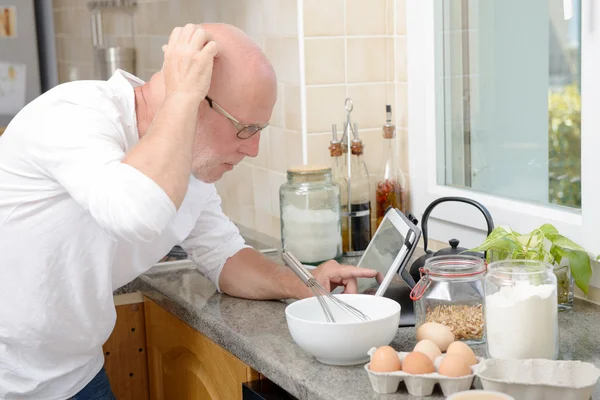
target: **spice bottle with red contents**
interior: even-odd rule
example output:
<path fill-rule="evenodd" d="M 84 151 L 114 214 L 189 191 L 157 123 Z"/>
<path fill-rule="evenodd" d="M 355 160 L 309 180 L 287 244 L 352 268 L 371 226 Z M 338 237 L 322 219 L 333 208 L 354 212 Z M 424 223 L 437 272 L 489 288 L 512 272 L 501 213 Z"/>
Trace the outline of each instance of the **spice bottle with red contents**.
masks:
<path fill-rule="evenodd" d="M 406 193 L 406 183 L 404 174 L 399 163 L 398 153 L 396 139 L 396 132 L 395 125 L 392 124 L 392 114 L 391 105 L 386 105 L 386 123 L 383 127 L 383 136 L 384 140 L 383 147 L 383 161 L 382 176 L 377 180 L 376 189 L 376 228 L 380 224 L 388 208 L 391 207 L 396 208 L 404 214 L 407 214 Z"/>

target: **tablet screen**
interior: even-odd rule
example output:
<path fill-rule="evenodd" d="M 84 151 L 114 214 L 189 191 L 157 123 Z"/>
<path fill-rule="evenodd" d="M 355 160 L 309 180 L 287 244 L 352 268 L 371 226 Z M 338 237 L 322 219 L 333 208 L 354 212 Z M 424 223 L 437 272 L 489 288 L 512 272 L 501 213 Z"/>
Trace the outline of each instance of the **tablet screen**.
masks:
<path fill-rule="evenodd" d="M 389 218 L 384 218 L 376 234 L 359 262 L 358 267 L 373 269 L 379 271 L 383 277 L 385 277 L 397 256 L 404 247 L 405 238 L 393 224 Z M 358 278 L 358 293 L 375 294 L 380 284 L 376 279 Z"/>

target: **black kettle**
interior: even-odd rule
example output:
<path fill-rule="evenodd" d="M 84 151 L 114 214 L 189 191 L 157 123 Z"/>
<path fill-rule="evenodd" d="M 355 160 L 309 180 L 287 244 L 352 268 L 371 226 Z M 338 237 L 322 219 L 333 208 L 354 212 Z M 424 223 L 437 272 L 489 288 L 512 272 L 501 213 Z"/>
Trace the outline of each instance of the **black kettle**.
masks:
<path fill-rule="evenodd" d="M 427 221 L 430 214 L 437 205 L 444 202 L 460 202 L 472 205 L 481 211 L 485 218 L 489 235 L 494 228 L 494 223 L 490 213 L 483 205 L 478 202 L 471 199 L 460 197 L 443 197 L 434 201 L 425 209 L 421 223 L 421 228 L 425 254 L 414 261 L 410 269 L 410 274 L 417 283 L 421 277 L 420 269 L 424 266 L 427 259 L 434 256 L 462 254 L 475 256 L 485 258 L 485 253 L 466 252 L 467 249 L 459 247 L 459 240 L 454 238 L 449 241 L 450 247 L 439 250 L 435 253 L 427 248 L 428 241 L 427 234 Z"/>

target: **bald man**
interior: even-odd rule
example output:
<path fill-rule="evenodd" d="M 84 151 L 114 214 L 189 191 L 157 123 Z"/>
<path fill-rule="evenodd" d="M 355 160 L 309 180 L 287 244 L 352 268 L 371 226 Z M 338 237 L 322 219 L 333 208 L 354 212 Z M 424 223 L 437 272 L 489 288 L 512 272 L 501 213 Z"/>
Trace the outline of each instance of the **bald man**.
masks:
<path fill-rule="evenodd" d="M 261 132 L 268 124 L 276 98 L 276 75 L 263 53 L 240 30 L 224 24 L 176 27 L 164 48 L 164 67 L 146 83 L 126 72 L 118 71 L 107 81 L 79 81 L 59 85 L 28 104 L 9 125 L 0 142 L 0 399 L 51 399 L 102 400 L 114 398 L 103 367 L 102 347 L 116 323 L 112 292 L 146 271 L 175 245 L 180 243 L 203 275 L 210 279 L 218 290 L 233 296 L 254 299 L 304 298 L 312 294 L 290 270 L 272 262 L 244 244 L 235 225 L 222 213 L 214 183 L 246 157 L 257 156 Z M 330 289 L 343 284 L 348 292 L 356 292 L 356 277 L 374 277 L 375 271 L 344 266 L 330 260 L 313 271 L 318 280 Z"/>

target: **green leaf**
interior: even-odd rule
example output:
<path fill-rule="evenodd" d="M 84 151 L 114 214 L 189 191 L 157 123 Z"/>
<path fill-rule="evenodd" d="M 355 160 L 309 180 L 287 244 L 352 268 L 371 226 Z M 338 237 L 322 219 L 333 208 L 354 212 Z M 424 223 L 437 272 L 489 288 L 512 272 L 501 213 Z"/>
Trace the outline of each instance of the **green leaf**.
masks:
<path fill-rule="evenodd" d="M 580 251 L 561 248 L 557 248 L 557 252 L 561 257 L 565 257 L 568 259 L 572 275 L 578 287 L 587 295 L 589 290 L 589 283 L 592 275 L 592 271 L 588 254 L 584 251 Z"/>
<path fill-rule="evenodd" d="M 548 237 L 552 241 L 553 245 L 564 249 L 573 250 L 582 252 L 586 252 L 585 249 L 569 239 L 559 234 L 557 234 L 552 237 Z"/>
<path fill-rule="evenodd" d="M 543 232 L 546 237 L 558 234 L 558 230 L 552 225 L 550 224 L 544 224 L 538 229 Z"/>
<path fill-rule="evenodd" d="M 493 250 L 503 252 L 511 253 L 516 250 L 520 250 L 521 248 L 520 244 L 516 240 L 513 235 L 513 232 L 508 230 L 503 227 L 496 227 L 490 234 L 482 244 L 468 251 L 486 251 Z"/>

